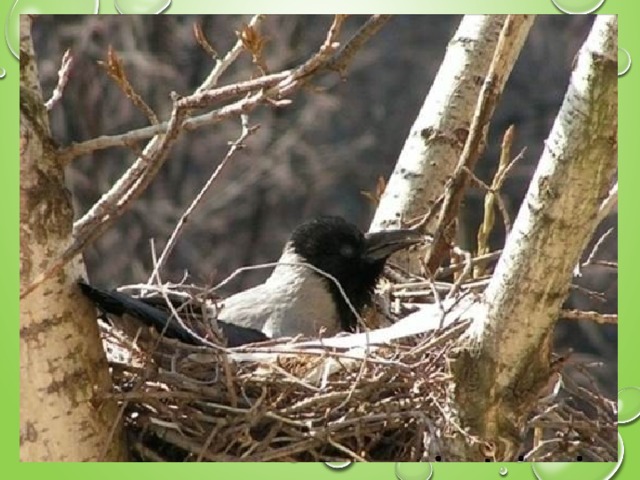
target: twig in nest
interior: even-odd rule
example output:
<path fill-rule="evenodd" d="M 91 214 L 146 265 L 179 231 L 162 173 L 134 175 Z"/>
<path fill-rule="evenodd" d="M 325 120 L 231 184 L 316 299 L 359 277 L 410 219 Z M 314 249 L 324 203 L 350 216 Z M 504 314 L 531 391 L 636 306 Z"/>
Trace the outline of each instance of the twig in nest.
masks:
<path fill-rule="evenodd" d="M 450 291 L 447 296 L 449 298 L 454 298 L 458 292 L 462 283 L 463 283 L 470 274 L 472 269 L 471 255 L 469 252 L 462 249 L 460 247 L 454 246 L 452 251 L 459 256 L 464 257 L 464 267 L 461 273 L 457 277 Z"/>
<path fill-rule="evenodd" d="M 340 444 L 329 437 L 327 440 L 329 444 L 333 446 L 338 450 L 344 453 L 349 456 L 353 460 L 362 462 L 366 462 L 366 460 L 362 457 L 343 445 Z"/>
<path fill-rule="evenodd" d="M 600 303 L 603 303 L 607 301 L 607 299 L 603 293 L 596 291 L 580 285 L 575 284 L 571 284 L 570 289 L 574 290 L 587 296 L 587 297 Z"/>
<path fill-rule="evenodd" d="M 446 267 L 442 267 L 437 270 L 435 277 L 437 278 L 441 277 L 445 277 L 459 270 L 467 268 L 467 263 L 466 261 L 462 263 L 454 263 Z M 496 251 L 482 255 L 478 255 L 470 260 L 470 263 L 474 266 L 481 263 L 487 263 L 491 261 L 496 260 L 501 256 L 502 250 L 496 250 Z"/>
<path fill-rule="evenodd" d="M 127 401 L 124 401 L 118 410 L 117 415 L 112 424 L 103 443 L 103 447 L 100 454 L 99 458 L 104 459 L 106 458 L 112 443 L 115 437 L 115 433 L 119 430 L 121 423 L 123 417 L 128 405 Z M 136 391 L 141 389 L 147 379 L 148 370 L 146 368 L 137 379 L 133 388 L 132 391 Z"/>

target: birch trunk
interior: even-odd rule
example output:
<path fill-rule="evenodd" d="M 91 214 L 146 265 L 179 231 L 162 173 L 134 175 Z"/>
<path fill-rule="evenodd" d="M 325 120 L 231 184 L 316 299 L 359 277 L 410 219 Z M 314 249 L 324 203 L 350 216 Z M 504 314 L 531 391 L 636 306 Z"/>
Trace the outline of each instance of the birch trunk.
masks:
<path fill-rule="evenodd" d="M 477 318 L 468 332 L 468 344 L 453 364 L 456 389 L 456 408 L 463 425 L 470 427 L 473 434 L 498 446 L 498 459 L 512 460 L 528 410 L 550 379 L 549 339 L 561 307 L 567 296 L 574 268 L 597 225 L 599 208 L 611 188 L 617 170 L 617 21 L 615 16 L 598 16 L 586 41 L 581 49 L 562 105 L 548 138 L 537 168 L 484 298 L 484 314 Z M 460 453 L 465 460 L 482 459 L 462 440 Z"/>
<path fill-rule="evenodd" d="M 125 450 L 120 427 L 110 431 L 118 419 L 116 403 L 101 401 L 100 393 L 111 391 L 110 377 L 95 318 L 95 309 L 80 293 L 75 281 L 84 273 L 84 266 L 78 258 L 21 300 L 20 310 L 20 458 L 24 461 L 87 461 L 124 459 Z M 22 14 L 20 48 L 20 177 L 20 279 L 21 289 L 30 283 L 51 260 L 60 254 L 71 241 L 73 217 L 70 195 L 64 185 L 64 173 L 51 138 L 48 119 L 41 92 L 31 38 L 31 18 Z M 106 445 L 110 436 L 114 440 Z"/>
<path fill-rule="evenodd" d="M 449 44 L 444 59 L 431 88 L 411 129 L 385 190 L 370 227 L 371 231 L 398 228 L 401 221 L 417 218 L 429 211 L 443 192 L 448 179 L 453 175 L 469 133 L 469 129 L 480 91 L 485 81 L 506 16 L 500 15 L 466 15 Z M 517 22 L 518 26 L 508 33 L 510 49 L 492 88 L 497 97 L 501 93 L 534 19 L 534 16 L 523 16 Z M 418 264 L 417 259 L 423 254 L 418 251 L 398 253 L 393 260 L 411 270 Z"/>

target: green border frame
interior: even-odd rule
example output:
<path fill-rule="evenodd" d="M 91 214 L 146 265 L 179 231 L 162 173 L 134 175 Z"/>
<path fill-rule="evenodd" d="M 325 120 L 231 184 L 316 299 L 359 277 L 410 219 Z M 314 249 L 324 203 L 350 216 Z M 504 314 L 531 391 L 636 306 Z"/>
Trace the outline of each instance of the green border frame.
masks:
<path fill-rule="evenodd" d="M 19 156 L 18 63 L 5 45 L 0 50 L 0 73 L 5 70 L 7 75 L 0 80 L 0 120 L 1 130 L 0 153 L 0 190 L 3 228 L 0 237 L 0 253 L 3 264 L 0 297 L 5 314 L 0 324 L 2 383 L 7 386 L 6 395 L 1 397 L 0 447 L 4 476 L 26 478 L 47 476 L 84 479 L 90 468 L 93 479 L 110 478 L 117 474 L 123 479 L 137 477 L 139 469 L 152 470 L 155 480 L 170 479 L 187 468 L 189 474 L 258 477 L 272 475 L 283 478 L 304 476 L 310 480 L 336 475 L 351 479 L 395 479 L 396 475 L 393 464 L 358 464 L 341 471 L 333 471 L 321 464 L 253 464 L 249 463 L 189 464 L 178 467 L 172 464 L 93 464 L 86 466 L 71 464 L 20 464 L 17 437 L 19 429 L 19 345 L 18 341 L 19 293 L 19 167 L 17 160 Z M 632 160 L 634 151 L 640 151 L 640 139 L 636 125 L 640 95 L 632 85 L 640 85 L 633 67 L 620 79 L 619 132 L 620 154 L 621 188 L 620 201 L 627 204 L 627 210 L 620 209 L 619 253 L 620 259 L 619 282 L 620 316 L 624 319 L 619 337 L 619 388 L 634 386 L 640 387 L 640 369 L 636 368 L 634 359 L 635 339 L 640 336 L 640 321 L 633 321 L 634 278 L 640 269 L 640 257 L 634 257 L 634 246 L 640 243 L 640 222 L 632 220 L 633 205 L 640 205 L 640 189 L 631 187 L 634 173 L 640 178 L 640 167 Z M 173 0 L 166 14 L 212 13 L 299 13 L 369 13 L 373 10 L 386 13 L 449 14 L 492 13 L 560 13 L 550 0 L 466 0 L 378 1 L 373 8 L 370 2 L 325 0 L 318 4 L 301 5 L 291 0 L 273 0 L 266 6 L 256 9 L 256 3 L 243 0 L 221 3 L 198 0 Z M 472 478 L 477 479 L 507 477 L 514 480 L 536 478 L 530 464 L 514 464 L 433 463 L 434 474 L 440 479 Z M 629 52 L 633 62 L 635 53 L 632 44 L 640 45 L 640 30 L 634 21 L 640 19 L 640 3 L 621 0 L 606 0 L 596 13 L 619 14 L 619 45 Z M 625 453 L 622 465 L 614 478 L 625 479 L 639 478 L 640 456 L 635 459 L 635 451 L 640 449 L 640 426 L 635 423 L 620 426 Z M 554 475 L 559 479 L 583 478 L 608 479 L 607 464 L 572 464 Z M 24 0 L 31 5 L 46 5 L 47 13 L 76 13 L 65 0 Z M 4 25 L 15 0 L 0 3 L 0 19 Z M 101 0 L 100 14 L 115 14 L 114 0 Z M 418 470 L 410 469 L 402 480 L 425 479 Z M 161 4 L 162 0 L 139 0 L 140 4 Z M 567 4 L 585 4 L 589 1 L 563 0 Z M 74 6 L 83 2 L 74 0 Z"/>

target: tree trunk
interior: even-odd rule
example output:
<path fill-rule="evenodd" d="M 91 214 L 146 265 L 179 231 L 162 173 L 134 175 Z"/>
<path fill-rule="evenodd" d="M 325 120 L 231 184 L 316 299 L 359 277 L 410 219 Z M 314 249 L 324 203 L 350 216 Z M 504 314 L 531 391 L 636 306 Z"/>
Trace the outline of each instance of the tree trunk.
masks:
<path fill-rule="evenodd" d="M 507 17 L 503 15 L 469 15 L 464 17 L 457 31 L 449 43 L 446 54 L 438 73 L 408 136 L 369 229 L 373 231 L 400 227 L 400 221 L 417 218 L 429 211 L 443 192 L 448 179 L 454 175 L 458 161 L 465 145 L 478 97 L 490 67 L 502 28 Z M 516 16 L 508 33 L 506 57 L 500 64 L 492 89 L 497 101 L 534 20 L 534 16 Z M 399 252 L 393 260 L 410 270 L 416 271 L 423 253 L 418 250 Z M 493 111 L 491 107 L 488 119 Z"/>
<path fill-rule="evenodd" d="M 463 426 L 471 427 L 471 433 L 495 445 L 498 459 L 509 460 L 516 455 L 525 418 L 550 378 L 550 337 L 561 307 L 567 296 L 574 269 L 598 222 L 598 211 L 614 181 L 617 165 L 617 23 L 616 16 L 598 16 L 588 37 L 579 54 L 564 101 L 558 114 L 526 196 L 484 297 L 483 312 L 468 331 L 468 344 L 453 364 L 456 389 L 456 408 Z M 483 453 L 470 447 L 468 441 L 460 439 L 458 455 L 467 460 L 482 460 Z"/>
<path fill-rule="evenodd" d="M 85 273 L 81 258 L 76 258 L 55 275 L 45 281 L 20 301 L 20 458 L 24 461 L 110 461 L 126 459 L 122 430 L 118 424 L 117 404 L 101 400 L 101 393 L 111 391 L 110 375 L 95 319 L 95 309 L 81 294 L 75 281 Z M 48 119 L 41 92 L 31 38 L 31 17 L 23 15 L 21 19 L 20 60 L 20 176 L 20 284 L 22 290 L 71 243 L 73 218 L 70 194 L 64 186 L 64 173 L 51 138 Z"/>

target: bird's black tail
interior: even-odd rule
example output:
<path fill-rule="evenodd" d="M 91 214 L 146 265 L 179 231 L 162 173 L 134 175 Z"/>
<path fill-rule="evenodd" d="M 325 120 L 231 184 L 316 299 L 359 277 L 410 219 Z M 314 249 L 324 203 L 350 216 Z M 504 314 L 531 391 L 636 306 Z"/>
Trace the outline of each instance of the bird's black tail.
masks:
<path fill-rule="evenodd" d="M 137 319 L 146 325 L 155 328 L 158 332 L 162 332 L 166 337 L 173 338 L 192 345 L 201 345 L 205 344 L 202 338 L 176 321 L 171 314 L 152 306 L 143 299 L 138 299 L 114 290 L 109 291 L 100 289 L 90 285 L 83 281 L 78 282 L 83 293 L 101 310 L 106 313 L 119 316 L 128 315 Z M 260 331 L 219 321 L 218 326 L 221 332 L 225 337 L 229 348 L 270 339 Z"/>
<path fill-rule="evenodd" d="M 160 332 L 164 332 L 165 337 L 176 338 L 186 343 L 193 344 L 202 344 L 198 340 L 185 329 L 173 321 L 168 321 L 171 317 L 168 313 L 153 307 L 145 302 L 114 290 L 110 291 L 103 290 L 90 285 L 80 280 L 79 285 L 83 293 L 101 310 L 106 313 L 119 316 L 127 315 L 132 316 L 146 325 L 154 328 Z"/>

